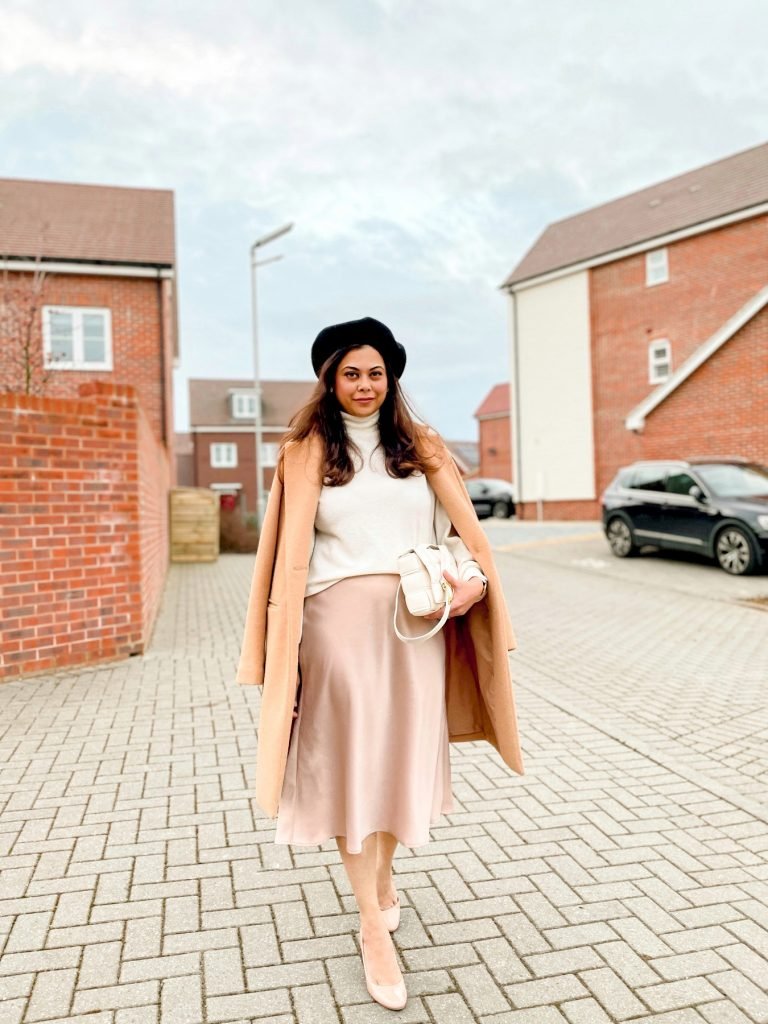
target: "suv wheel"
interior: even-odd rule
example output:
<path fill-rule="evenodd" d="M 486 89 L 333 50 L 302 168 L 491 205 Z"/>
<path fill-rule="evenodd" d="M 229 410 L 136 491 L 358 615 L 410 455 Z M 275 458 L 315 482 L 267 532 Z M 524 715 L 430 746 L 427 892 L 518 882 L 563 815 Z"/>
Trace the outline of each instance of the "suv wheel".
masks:
<path fill-rule="evenodd" d="M 510 510 L 507 502 L 501 500 L 494 502 L 492 508 L 492 515 L 496 518 L 508 518 L 510 515 Z"/>
<path fill-rule="evenodd" d="M 737 575 L 745 575 L 750 573 L 755 567 L 757 560 L 750 538 L 744 530 L 735 526 L 728 526 L 718 535 L 715 546 L 715 556 L 720 567 L 730 574 Z"/>
<path fill-rule="evenodd" d="M 608 523 L 606 534 L 609 545 L 613 554 L 618 557 L 628 557 L 634 555 L 638 550 L 634 542 L 631 531 L 627 523 L 619 517 L 615 517 Z"/>

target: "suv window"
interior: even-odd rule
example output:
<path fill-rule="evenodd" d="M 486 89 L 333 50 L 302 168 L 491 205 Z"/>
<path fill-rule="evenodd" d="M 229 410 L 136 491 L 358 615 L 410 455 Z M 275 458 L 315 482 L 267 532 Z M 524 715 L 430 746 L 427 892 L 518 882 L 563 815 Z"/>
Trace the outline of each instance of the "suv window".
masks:
<path fill-rule="evenodd" d="M 665 491 L 664 481 L 669 467 L 663 466 L 639 466 L 633 468 L 632 477 L 626 486 L 635 489 L 640 489 L 648 491 Z"/>
<path fill-rule="evenodd" d="M 688 495 L 690 487 L 694 486 L 697 482 L 686 471 L 676 471 L 672 470 L 666 478 L 666 491 L 672 493 L 684 495 Z"/>
<path fill-rule="evenodd" d="M 718 464 L 714 463 L 696 467 L 706 484 L 716 495 L 723 497 L 737 497 L 768 496 L 768 467 L 754 463 L 742 465 L 737 465 L 726 463 Z"/>

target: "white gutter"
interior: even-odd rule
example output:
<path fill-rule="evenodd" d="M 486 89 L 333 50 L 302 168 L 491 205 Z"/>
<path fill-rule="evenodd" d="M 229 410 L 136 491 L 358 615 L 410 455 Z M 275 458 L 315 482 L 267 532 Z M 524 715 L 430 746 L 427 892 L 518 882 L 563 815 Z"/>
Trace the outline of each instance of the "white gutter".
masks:
<path fill-rule="evenodd" d="M 752 207 L 646 240 L 624 248 L 618 249 L 545 273 L 508 285 L 503 283 L 499 288 L 512 292 L 517 292 L 587 269 L 613 262 L 626 257 L 658 248 L 671 243 L 761 215 L 768 212 L 768 202 Z"/>
<path fill-rule="evenodd" d="M 631 411 L 625 420 L 625 426 L 628 430 L 639 431 L 643 429 L 647 415 L 660 404 L 739 330 L 768 304 L 768 285 L 755 295 L 731 318 L 693 352 L 669 378 Z"/>
<path fill-rule="evenodd" d="M 149 278 L 175 278 L 175 271 L 171 268 L 159 268 L 145 265 L 76 263 L 67 261 L 32 261 L 0 259 L 0 269 L 11 271 L 26 272 L 44 271 L 54 273 Z"/>

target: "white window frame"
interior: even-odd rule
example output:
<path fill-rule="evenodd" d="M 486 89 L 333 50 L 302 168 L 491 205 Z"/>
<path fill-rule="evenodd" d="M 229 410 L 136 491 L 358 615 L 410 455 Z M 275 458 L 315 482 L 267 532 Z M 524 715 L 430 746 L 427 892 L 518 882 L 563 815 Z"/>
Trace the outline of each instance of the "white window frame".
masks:
<path fill-rule="evenodd" d="M 277 466 L 277 459 L 280 446 L 280 442 L 266 441 L 261 444 L 261 463 L 263 468 L 272 468 Z"/>
<path fill-rule="evenodd" d="M 256 396 L 254 391 L 243 391 L 241 392 L 233 392 L 231 395 L 231 412 L 232 418 L 241 419 L 255 419 L 256 407 Z"/>
<path fill-rule="evenodd" d="M 68 370 L 113 371 L 113 352 L 111 310 L 106 307 L 96 307 L 53 305 L 43 305 L 42 310 L 42 324 L 44 359 L 45 369 Z M 73 316 L 73 361 L 53 358 L 51 348 L 51 332 L 50 319 L 51 313 L 67 313 Z M 105 357 L 103 362 L 85 362 L 84 355 L 83 314 L 101 314 L 104 319 Z"/>
<path fill-rule="evenodd" d="M 210 442 L 210 464 L 212 468 L 220 468 L 227 469 L 237 467 L 238 463 L 237 442 Z"/>
<path fill-rule="evenodd" d="M 654 384 L 662 383 L 668 379 L 672 372 L 671 344 L 668 338 L 657 338 L 650 342 L 648 350 L 649 383 Z M 659 368 L 663 365 L 667 365 L 666 373 Z"/>
<path fill-rule="evenodd" d="M 646 270 L 646 285 L 648 287 L 667 282 L 669 279 L 668 248 L 664 247 L 646 252 L 645 262 Z"/>

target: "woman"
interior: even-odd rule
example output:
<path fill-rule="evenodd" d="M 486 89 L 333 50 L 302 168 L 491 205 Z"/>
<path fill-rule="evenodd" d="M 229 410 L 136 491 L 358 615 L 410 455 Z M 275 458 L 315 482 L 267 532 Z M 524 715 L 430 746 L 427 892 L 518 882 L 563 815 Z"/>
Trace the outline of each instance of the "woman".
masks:
<path fill-rule="evenodd" d="M 399 385 L 406 352 L 383 323 L 368 317 L 323 329 L 314 342 L 311 361 L 319 380 L 312 398 L 296 416 L 284 445 L 259 544 L 237 681 L 263 684 L 257 771 L 257 801 L 277 820 L 275 842 L 319 845 L 334 835 L 360 911 L 359 939 L 368 991 L 381 1005 L 402 1009 L 408 997 L 390 936 L 399 922 L 399 898 L 392 882 L 392 860 L 398 842 L 415 847 L 429 842 L 429 826 L 453 809 L 448 742 L 484 738 L 493 743 L 510 766 L 522 773 L 507 656 L 515 642 L 488 545 L 451 457 L 438 435 L 412 420 Z M 406 644 L 395 637 L 392 618 L 398 584 L 397 555 L 419 543 L 446 543 L 456 557 L 459 575 L 444 574 L 454 589 L 451 617 L 444 630 L 422 643 Z M 398 622 L 401 631 L 419 636 L 432 624 L 410 615 L 401 601 Z"/>

